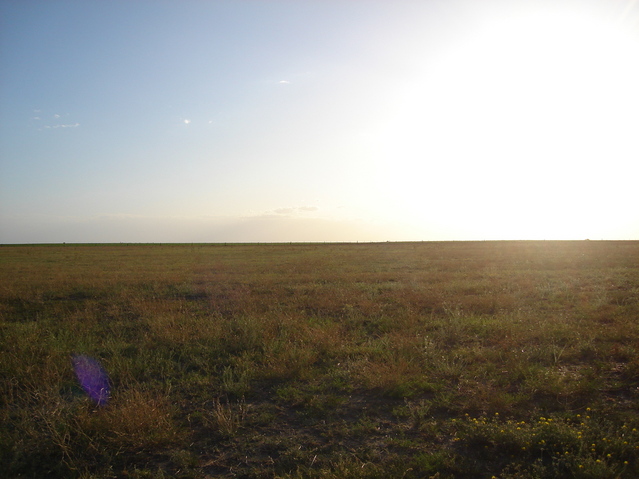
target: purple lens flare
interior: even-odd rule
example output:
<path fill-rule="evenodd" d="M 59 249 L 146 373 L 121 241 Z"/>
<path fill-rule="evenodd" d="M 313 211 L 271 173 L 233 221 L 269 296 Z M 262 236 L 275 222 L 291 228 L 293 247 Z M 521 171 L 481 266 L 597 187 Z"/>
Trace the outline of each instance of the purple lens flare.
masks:
<path fill-rule="evenodd" d="M 80 385 L 87 395 L 100 406 L 105 406 L 110 398 L 110 387 L 108 375 L 98 361 L 86 355 L 72 355 L 72 361 L 74 369 Z"/>

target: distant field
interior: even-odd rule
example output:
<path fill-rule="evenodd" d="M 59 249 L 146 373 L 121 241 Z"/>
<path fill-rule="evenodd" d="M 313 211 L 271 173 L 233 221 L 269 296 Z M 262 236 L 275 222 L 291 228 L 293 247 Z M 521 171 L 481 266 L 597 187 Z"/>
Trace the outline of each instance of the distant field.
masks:
<path fill-rule="evenodd" d="M 0 247 L 0 477 L 153 478 L 157 477 L 330 478 L 638 478 L 639 470 L 639 242 L 443 242 L 360 244 L 170 245 L 57 245 Z M 99 360 L 111 377 L 112 398 L 107 406 L 98 409 L 78 386 L 72 367 L 71 354 L 87 354 Z"/>

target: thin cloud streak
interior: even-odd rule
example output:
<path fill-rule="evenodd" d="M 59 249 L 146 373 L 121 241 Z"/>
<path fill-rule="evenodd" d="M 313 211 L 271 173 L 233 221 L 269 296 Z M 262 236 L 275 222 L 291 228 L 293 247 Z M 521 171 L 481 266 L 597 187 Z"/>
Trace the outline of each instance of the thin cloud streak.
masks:
<path fill-rule="evenodd" d="M 301 206 L 297 207 L 284 207 L 273 210 L 273 212 L 279 215 L 293 215 L 299 213 L 303 213 L 314 212 L 319 210 L 319 208 L 312 206 Z"/>
<path fill-rule="evenodd" d="M 67 124 L 49 125 L 45 125 L 44 128 L 47 129 L 66 128 L 75 128 L 80 126 L 80 123 L 76 123 L 72 124 Z"/>

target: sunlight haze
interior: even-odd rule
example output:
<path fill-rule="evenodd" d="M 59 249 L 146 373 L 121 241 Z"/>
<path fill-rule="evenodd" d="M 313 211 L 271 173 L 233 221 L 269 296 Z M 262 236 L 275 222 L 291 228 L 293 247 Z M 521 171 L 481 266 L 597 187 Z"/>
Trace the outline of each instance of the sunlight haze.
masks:
<path fill-rule="evenodd" d="M 0 2 L 0 243 L 99 242 L 218 242 L 555 239 L 639 239 L 636 181 L 639 173 L 639 1 L 532 1 L 425 0 L 421 1 L 122 1 L 102 2 L 29 0 Z"/>

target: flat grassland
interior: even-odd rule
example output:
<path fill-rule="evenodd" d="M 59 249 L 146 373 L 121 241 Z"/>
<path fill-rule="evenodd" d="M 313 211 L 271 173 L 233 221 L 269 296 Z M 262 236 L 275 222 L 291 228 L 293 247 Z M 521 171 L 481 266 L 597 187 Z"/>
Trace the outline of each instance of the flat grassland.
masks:
<path fill-rule="evenodd" d="M 356 244 L 173 245 L 65 245 L 0 246 L 0 477 L 145 478 L 149 477 L 340 478 L 637 478 L 639 469 L 639 242 L 537 242 L 449 242 Z M 99 360 L 110 375 L 112 398 L 106 407 L 97 407 L 79 388 L 71 364 L 71 354 L 87 354 Z"/>

